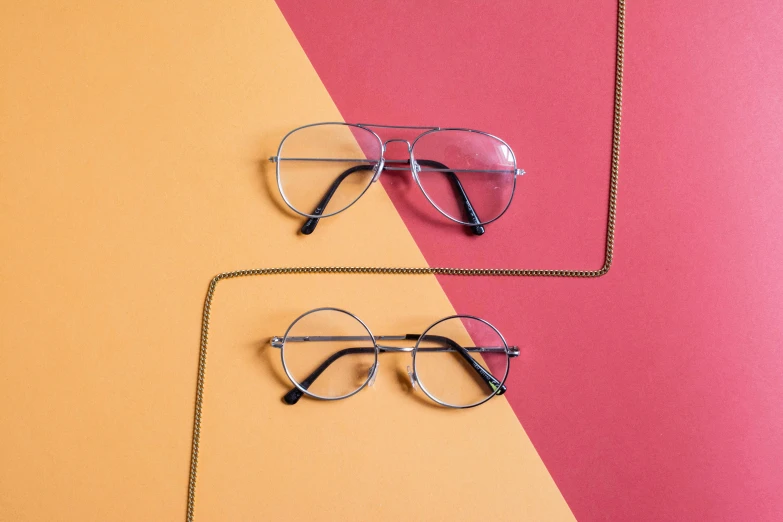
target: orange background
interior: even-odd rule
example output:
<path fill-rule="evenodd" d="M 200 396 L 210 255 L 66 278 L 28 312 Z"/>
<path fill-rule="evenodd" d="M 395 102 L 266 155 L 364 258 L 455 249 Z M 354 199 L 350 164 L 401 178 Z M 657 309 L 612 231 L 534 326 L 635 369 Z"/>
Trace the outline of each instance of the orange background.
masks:
<path fill-rule="evenodd" d="M 182 2 L 125 6 L 86 2 L 6 4 L 0 24 L 0 258 L 0 426 L 0 520 L 166 520 L 184 518 L 201 310 L 207 283 L 217 272 L 245 268 L 315 264 L 424 265 L 425 261 L 380 185 L 369 191 L 364 202 L 307 238 L 294 234 L 301 220 L 281 211 L 268 158 L 284 133 L 302 122 L 340 120 L 340 116 L 274 2 L 239 2 L 199 6 Z M 572 519 L 572 515 L 504 397 L 473 410 L 453 412 L 432 407 L 400 382 L 405 355 L 384 361 L 376 386 L 347 401 L 329 404 L 306 400 L 287 408 L 279 399 L 287 388 L 277 354 L 263 344 L 300 313 L 318 305 L 342 306 L 358 314 L 378 333 L 420 329 L 453 310 L 434 277 L 332 276 L 263 277 L 222 282 L 213 307 L 196 512 L 198 520 L 310 519 L 315 520 L 449 520 Z"/>
<path fill-rule="evenodd" d="M 399 264 L 598 269 L 602 264 L 609 174 L 616 1 L 534 2 L 459 2 L 379 0 L 228 2 L 196 5 L 179 1 L 124 6 L 88 1 L 2 4 L 0 40 L 0 520 L 164 520 L 184 518 L 201 311 L 208 282 L 219 271 L 310 264 Z M 600 279 L 329 276 L 257 277 L 219 283 L 213 311 L 196 510 L 197 520 L 313 519 L 552 519 L 660 521 L 664 520 L 783 520 L 783 359 L 782 282 L 783 110 L 783 4 L 775 0 L 702 3 L 662 0 L 628 3 L 618 226 L 612 270 Z M 479 238 L 436 219 L 409 177 L 388 174 L 347 214 L 328 219 L 307 239 L 295 235 L 302 221 L 281 208 L 267 158 L 293 126 L 342 117 L 350 121 L 473 127 L 504 137 L 526 171 L 508 213 Z M 523 351 L 513 363 L 505 396 L 467 413 L 434 409 L 400 379 L 406 356 L 384 357 L 377 385 L 342 403 L 283 406 L 279 359 L 263 342 L 305 309 L 327 304 L 345 306 L 366 320 L 376 334 L 418 329 L 454 309 L 486 317 Z"/>

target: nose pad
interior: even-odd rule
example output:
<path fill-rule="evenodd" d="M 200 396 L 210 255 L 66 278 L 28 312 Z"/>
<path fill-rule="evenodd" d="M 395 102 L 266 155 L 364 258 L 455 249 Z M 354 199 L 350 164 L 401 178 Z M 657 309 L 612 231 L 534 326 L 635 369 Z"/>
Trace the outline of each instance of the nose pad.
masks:
<path fill-rule="evenodd" d="M 410 366 L 407 366 L 407 372 L 410 379 L 412 388 L 415 389 L 417 388 L 416 378 L 415 375 Z"/>
<path fill-rule="evenodd" d="M 375 382 L 377 374 L 379 364 L 377 362 L 369 369 L 368 374 L 368 386 L 373 386 Z"/>
<path fill-rule="evenodd" d="M 381 174 L 384 167 L 385 161 L 384 159 L 380 159 L 382 160 L 377 164 L 376 165 L 373 170 L 374 174 L 371 183 L 375 183 L 377 181 Z"/>

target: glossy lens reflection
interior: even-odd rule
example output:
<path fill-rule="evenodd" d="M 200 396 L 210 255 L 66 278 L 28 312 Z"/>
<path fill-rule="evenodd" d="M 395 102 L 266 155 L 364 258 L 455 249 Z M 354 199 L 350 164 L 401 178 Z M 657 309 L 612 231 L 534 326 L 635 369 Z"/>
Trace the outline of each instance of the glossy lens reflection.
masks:
<path fill-rule="evenodd" d="M 418 179 L 423 190 L 432 203 L 451 219 L 466 224 L 486 223 L 497 218 L 505 212 L 511 201 L 515 184 L 515 158 L 510 148 L 499 139 L 478 132 L 455 130 L 443 130 L 428 133 L 420 137 L 414 145 L 413 154 L 419 166 Z"/>
<path fill-rule="evenodd" d="M 370 333 L 360 321 L 346 312 L 332 309 L 320 309 L 308 313 L 292 324 L 283 341 L 282 354 L 284 364 L 289 377 L 312 394 L 322 398 L 342 398 L 356 392 L 368 382 L 370 371 L 376 360 L 376 350 Z"/>
<path fill-rule="evenodd" d="M 414 362 L 416 375 L 423 391 L 433 399 L 446 405 L 460 407 L 468 407 L 477 405 L 495 395 L 508 372 L 509 360 L 507 346 L 502 337 L 493 327 L 481 320 L 463 316 L 457 316 L 440 321 L 428 329 L 422 336 L 417 345 Z"/>

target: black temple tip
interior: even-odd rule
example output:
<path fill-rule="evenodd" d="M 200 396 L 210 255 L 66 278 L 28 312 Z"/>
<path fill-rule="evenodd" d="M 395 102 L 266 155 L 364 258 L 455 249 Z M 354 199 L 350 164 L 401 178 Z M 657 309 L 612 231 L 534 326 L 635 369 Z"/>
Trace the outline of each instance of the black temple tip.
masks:
<path fill-rule="evenodd" d="M 314 231 L 319 221 L 318 219 L 314 218 L 309 218 L 302 227 L 300 231 L 302 234 L 309 235 Z"/>
<path fill-rule="evenodd" d="M 286 404 L 291 405 L 296 404 L 303 394 L 299 389 L 295 388 L 284 395 L 283 400 Z"/>
<path fill-rule="evenodd" d="M 481 225 L 474 225 L 470 227 L 474 235 L 480 236 L 484 234 L 485 232 L 485 228 Z"/>

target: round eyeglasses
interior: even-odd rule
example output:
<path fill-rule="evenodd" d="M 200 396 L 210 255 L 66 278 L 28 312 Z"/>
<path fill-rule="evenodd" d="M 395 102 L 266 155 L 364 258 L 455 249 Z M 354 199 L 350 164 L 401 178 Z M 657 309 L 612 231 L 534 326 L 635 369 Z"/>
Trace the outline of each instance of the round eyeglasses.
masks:
<path fill-rule="evenodd" d="M 442 406 L 453 408 L 469 408 L 477 406 L 506 391 L 505 382 L 510 368 L 510 359 L 519 355 L 519 347 L 508 345 L 499 331 L 486 320 L 471 315 L 454 315 L 439 320 L 428 327 L 420 334 L 374 336 L 364 322 L 352 313 L 336 308 L 325 307 L 312 310 L 301 315 L 291 324 L 283 336 L 275 336 L 270 341 L 272 346 L 280 349 L 283 369 L 294 386 L 282 399 L 289 405 L 296 404 L 303 395 L 324 400 L 338 400 L 347 398 L 374 384 L 379 367 L 379 356 L 388 353 L 411 352 L 413 365 L 407 367 L 413 389 L 418 386 L 425 395 Z M 387 341 L 415 341 L 414 347 L 401 347 L 387 345 Z"/>
<path fill-rule="evenodd" d="M 506 142 L 496 136 L 480 131 L 462 128 L 416 127 L 326 122 L 302 126 L 288 133 L 281 142 L 276 155 L 270 158 L 276 165 L 277 184 L 283 200 L 294 212 L 308 218 L 301 230 L 305 234 L 313 233 L 320 219 L 342 212 L 354 204 L 385 171 L 409 171 L 429 203 L 441 214 L 452 221 L 469 227 L 474 234 L 480 235 L 485 232 L 484 226 L 500 218 L 510 206 L 516 187 L 516 179 L 525 172 L 517 167 L 515 155 Z M 396 138 L 384 140 L 371 128 L 398 129 L 402 132 L 416 130 L 408 139 Z M 404 155 L 388 154 L 387 146 L 395 141 L 405 145 Z"/>

